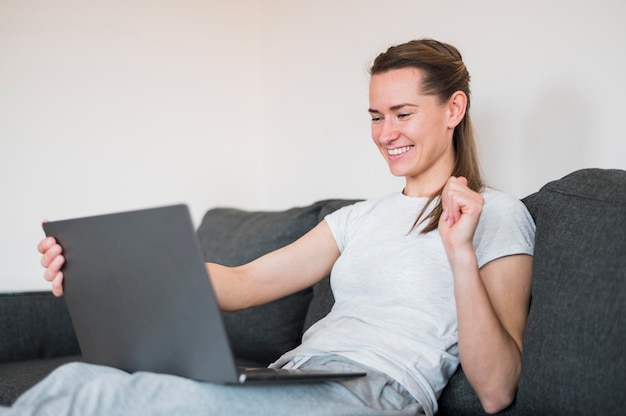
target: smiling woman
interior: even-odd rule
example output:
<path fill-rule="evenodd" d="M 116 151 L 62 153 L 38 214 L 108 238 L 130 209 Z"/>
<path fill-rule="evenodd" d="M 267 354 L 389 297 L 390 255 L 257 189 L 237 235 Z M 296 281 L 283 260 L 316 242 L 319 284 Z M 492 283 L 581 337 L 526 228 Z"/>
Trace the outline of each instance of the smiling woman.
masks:
<path fill-rule="evenodd" d="M 440 195 L 446 180 L 450 175 L 466 177 L 469 189 L 478 192 L 483 188 L 484 182 L 481 176 L 469 111 L 470 105 L 470 76 L 459 52 L 454 46 L 428 39 L 424 39 L 390 47 L 385 53 L 378 56 L 371 68 L 370 97 L 370 113 L 372 117 L 372 138 L 389 164 L 392 174 L 406 177 L 405 194 L 416 196 L 430 196 L 430 202 Z M 428 216 L 431 220 L 425 231 L 434 230 L 442 211 L 440 203 Z"/>

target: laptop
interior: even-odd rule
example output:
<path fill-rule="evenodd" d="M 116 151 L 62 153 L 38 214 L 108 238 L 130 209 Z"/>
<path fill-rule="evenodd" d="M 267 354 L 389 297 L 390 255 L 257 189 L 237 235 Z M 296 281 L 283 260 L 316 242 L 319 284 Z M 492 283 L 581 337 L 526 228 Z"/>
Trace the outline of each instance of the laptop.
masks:
<path fill-rule="evenodd" d="M 320 381 L 360 377 L 367 374 L 360 372 L 338 373 L 334 372 L 261 368 L 245 369 L 237 367 L 187 206 L 174 205 L 161 207 L 43 223 L 46 236 L 54 236 L 63 248 L 66 261 L 64 268 L 64 295 L 84 360 L 91 363 L 115 367 L 129 372 L 144 371 L 177 375 L 200 381 L 236 384 L 254 382 Z"/>

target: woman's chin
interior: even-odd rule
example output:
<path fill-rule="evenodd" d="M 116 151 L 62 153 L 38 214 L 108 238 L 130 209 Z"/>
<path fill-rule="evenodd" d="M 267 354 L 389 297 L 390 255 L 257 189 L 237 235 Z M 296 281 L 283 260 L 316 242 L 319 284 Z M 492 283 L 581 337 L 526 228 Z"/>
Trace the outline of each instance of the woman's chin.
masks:
<path fill-rule="evenodd" d="M 398 166 L 389 165 L 389 170 L 392 175 L 396 177 L 404 177 L 408 175 L 408 170 Z"/>

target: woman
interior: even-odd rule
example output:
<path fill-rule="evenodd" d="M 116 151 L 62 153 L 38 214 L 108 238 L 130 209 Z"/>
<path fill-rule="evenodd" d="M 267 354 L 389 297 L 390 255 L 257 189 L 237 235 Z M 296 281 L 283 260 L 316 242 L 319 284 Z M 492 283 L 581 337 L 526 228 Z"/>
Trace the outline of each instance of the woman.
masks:
<path fill-rule="evenodd" d="M 496 412 L 512 403 L 520 376 L 522 340 L 529 305 L 534 225 L 522 203 L 513 197 L 485 187 L 481 179 L 469 114 L 469 75 L 457 50 L 452 46 L 426 38 L 395 46 L 377 57 L 371 69 L 369 113 L 372 119 L 372 137 L 393 174 L 406 178 L 403 191 L 340 209 L 294 243 L 240 267 L 231 268 L 209 263 L 207 267 L 223 310 L 237 310 L 262 304 L 310 286 L 331 272 L 331 283 L 336 302 L 331 312 L 307 331 L 300 346 L 281 357 L 273 366 L 355 368 L 365 369 L 369 376 L 352 381 L 272 387 L 237 387 L 200 383 L 171 376 L 141 373 L 130 375 L 117 370 L 83 364 L 65 365 L 20 398 L 13 408 L 23 411 L 38 407 L 59 413 L 71 409 L 88 414 L 113 412 L 243 414 L 431 415 L 437 411 L 437 398 L 460 362 L 487 412 Z M 56 295 L 62 295 L 62 248 L 50 237 L 38 244 L 46 276 Z"/>

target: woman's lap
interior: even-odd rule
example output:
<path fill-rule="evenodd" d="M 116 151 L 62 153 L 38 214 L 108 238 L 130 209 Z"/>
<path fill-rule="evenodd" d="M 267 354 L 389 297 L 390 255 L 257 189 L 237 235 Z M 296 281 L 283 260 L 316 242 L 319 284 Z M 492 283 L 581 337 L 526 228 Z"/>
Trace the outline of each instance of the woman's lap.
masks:
<path fill-rule="evenodd" d="M 57 415 L 93 415 L 138 414 L 191 415 L 195 414 L 232 415 L 345 415 L 365 416 L 370 415 L 422 415 L 421 407 L 396 383 L 379 374 L 368 372 L 368 377 L 344 382 L 300 383 L 273 385 L 227 385 L 199 382 L 175 376 L 141 372 L 133 374 L 110 368 L 80 363 L 72 363 L 61 367 L 18 399 L 11 409 L 0 409 L 0 415 L 20 414 Z M 337 367 L 345 370 L 351 363 L 324 360 L 307 366 Z"/>

